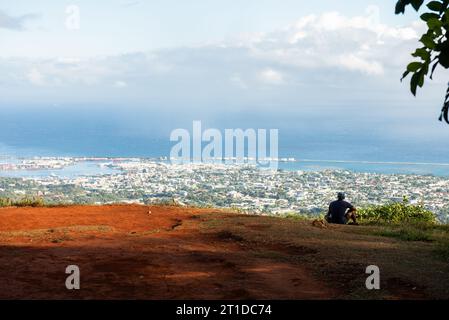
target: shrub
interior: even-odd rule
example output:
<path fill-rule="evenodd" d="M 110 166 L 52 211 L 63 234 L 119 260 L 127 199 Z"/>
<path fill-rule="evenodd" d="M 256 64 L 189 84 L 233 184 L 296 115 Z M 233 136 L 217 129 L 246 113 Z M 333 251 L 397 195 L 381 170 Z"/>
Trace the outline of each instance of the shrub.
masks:
<path fill-rule="evenodd" d="M 22 207 L 44 207 L 45 205 L 45 203 L 43 199 L 41 198 L 24 198 L 17 201 L 13 202 L 13 206 Z"/>
<path fill-rule="evenodd" d="M 0 198 L 0 207 L 7 207 L 12 206 L 12 200 L 9 198 Z"/>
<path fill-rule="evenodd" d="M 395 203 L 366 207 L 368 208 L 359 209 L 357 213 L 360 221 L 370 223 L 400 223 L 405 222 L 432 223 L 432 224 L 436 222 L 436 216 L 431 211 L 427 210 L 421 205 L 410 205 L 406 199 L 401 203 Z"/>
<path fill-rule="evenodd" d="M 0 198 L 0 207 L 9 207 L 13 206 L 18 207 L 41 207 L 45 206 L 45 201 L 41 198 L 36 197 L 30 198 L 26 197 L 18 200 L 13 200 L 9 198 Z"/>

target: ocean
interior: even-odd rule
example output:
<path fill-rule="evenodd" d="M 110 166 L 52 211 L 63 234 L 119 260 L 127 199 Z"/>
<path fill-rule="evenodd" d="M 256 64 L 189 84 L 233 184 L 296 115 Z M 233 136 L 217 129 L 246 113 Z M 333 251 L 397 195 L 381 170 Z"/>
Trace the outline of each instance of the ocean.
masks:
<path fill-rule="evenodd" d="M 334 123 L 327 120 L 322 123 L 313 117 L 309 119 L 293 118 L 289 115 L 261 116 L 253 117 L 247 114 L 236 114 L 225 117 L 209 116 L 203 123 L 204 128 L 217 128 L 221 130 L 225 128 L 275 128 L 279 130 L 279 158 L 296 158 L 297 162 L 280 162 L 279 168 L 285 170 L 306 170 L 341 169 L 354 171 L 393 174 L 409 174 L 449 176 L 449 127 L 438 129 L 443 131 L 422 130 L 409 135 L 406 131 L 398 132 L 388 127 L 368 127 L 365 123 L 353 125 L 339 122 Z M 171 130 L 178 128 L 192 129 L 192 120 L 201 118 L 197 115 L 193 115 L 189 118 L 173 119 L 167 114 L 150 114 L 140 116 L 145 120 L 138 121 L 139 115 L 128 116 L 103 109 L 99 111 L 66 111 L 54 112 L 38 110 L 28 112 L 0 109 L 0 116 L 2 120 L 0 127 L 0 158 L 13 158 L 43 156 L 104 157 L 142 157 L 149 158 L 168 157 L 174 143 L 169 140 Z M 106 169 L 98 170 L 96 165 L 88 163 L 62 170 L 69 175 L 108 173 Z M 432 128 L 440 126 L 439 122 L 435 121 L 428 126 Z M 22 173 L 10 173 L 0 172 L 1 175 L 17 175 Z"/>

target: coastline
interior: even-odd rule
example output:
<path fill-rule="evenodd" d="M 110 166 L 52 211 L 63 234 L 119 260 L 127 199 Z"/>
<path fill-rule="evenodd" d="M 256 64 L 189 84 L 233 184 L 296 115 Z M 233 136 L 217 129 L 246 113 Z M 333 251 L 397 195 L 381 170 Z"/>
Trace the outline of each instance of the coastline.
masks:
<path fill-rule="evenodd" d="M 0 177 L 23 177 L 38 176 L 43 176 L 52 174 L 68 176 L 76 175 L 101 174 L 113 173 L 113 170 L 106 172 L 103 169 L 107 168 L 109 164 L 120 162 L 146 162 L 171 163 L 170 159 L 164 156 L 156 157 L 91 157 L 69 156 L 51 156 L 23 157 L 2 156 L 0 159 Z M 269 158 L 266 160 L 277 163 L 278 170 L 297 171 L 349 170 L 356 173 L 367 173 L 421 175 L 429 175 L 449 178 L 449 163 L 439 162 L 421 162 L 387 161 L 347 160 L 300 159 L 292 157 L 283 157 L 275 159 Z M 205 161 L 206 164 L 219 164 L 233 165 L 236 161 L 235 157 L 230 159 L 210 159 Z M 254 164 L 262 168 L 255 159 L 251 159 L 245 158 L 243 163 Z M 75 166 L 77 170 L 69 170 Z"/>

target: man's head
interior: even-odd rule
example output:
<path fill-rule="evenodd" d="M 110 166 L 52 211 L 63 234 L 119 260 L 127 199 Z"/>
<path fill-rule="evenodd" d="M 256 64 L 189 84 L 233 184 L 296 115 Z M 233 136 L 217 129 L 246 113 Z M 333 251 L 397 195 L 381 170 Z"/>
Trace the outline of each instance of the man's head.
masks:
<path fill-rule="evenodd" d="M 343 192 L 339 192 L 337 195 L 338 200 L 344 200 L 345 198 L 345 194 Z"/>

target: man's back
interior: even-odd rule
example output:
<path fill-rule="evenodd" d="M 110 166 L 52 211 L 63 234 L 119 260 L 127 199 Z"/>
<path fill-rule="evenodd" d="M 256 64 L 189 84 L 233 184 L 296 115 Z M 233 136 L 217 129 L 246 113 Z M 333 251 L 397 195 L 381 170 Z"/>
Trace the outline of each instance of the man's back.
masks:
<path fill-rule="evenodd" d="M 342 200 L 337 200 L 332 202 L 329 206 L 329 216 L 332 223 L 342 224 L 346 224 L 347 220 L 345 216 L 347 209 L 354 209 L 353 205 L 346 201 Z"/>

